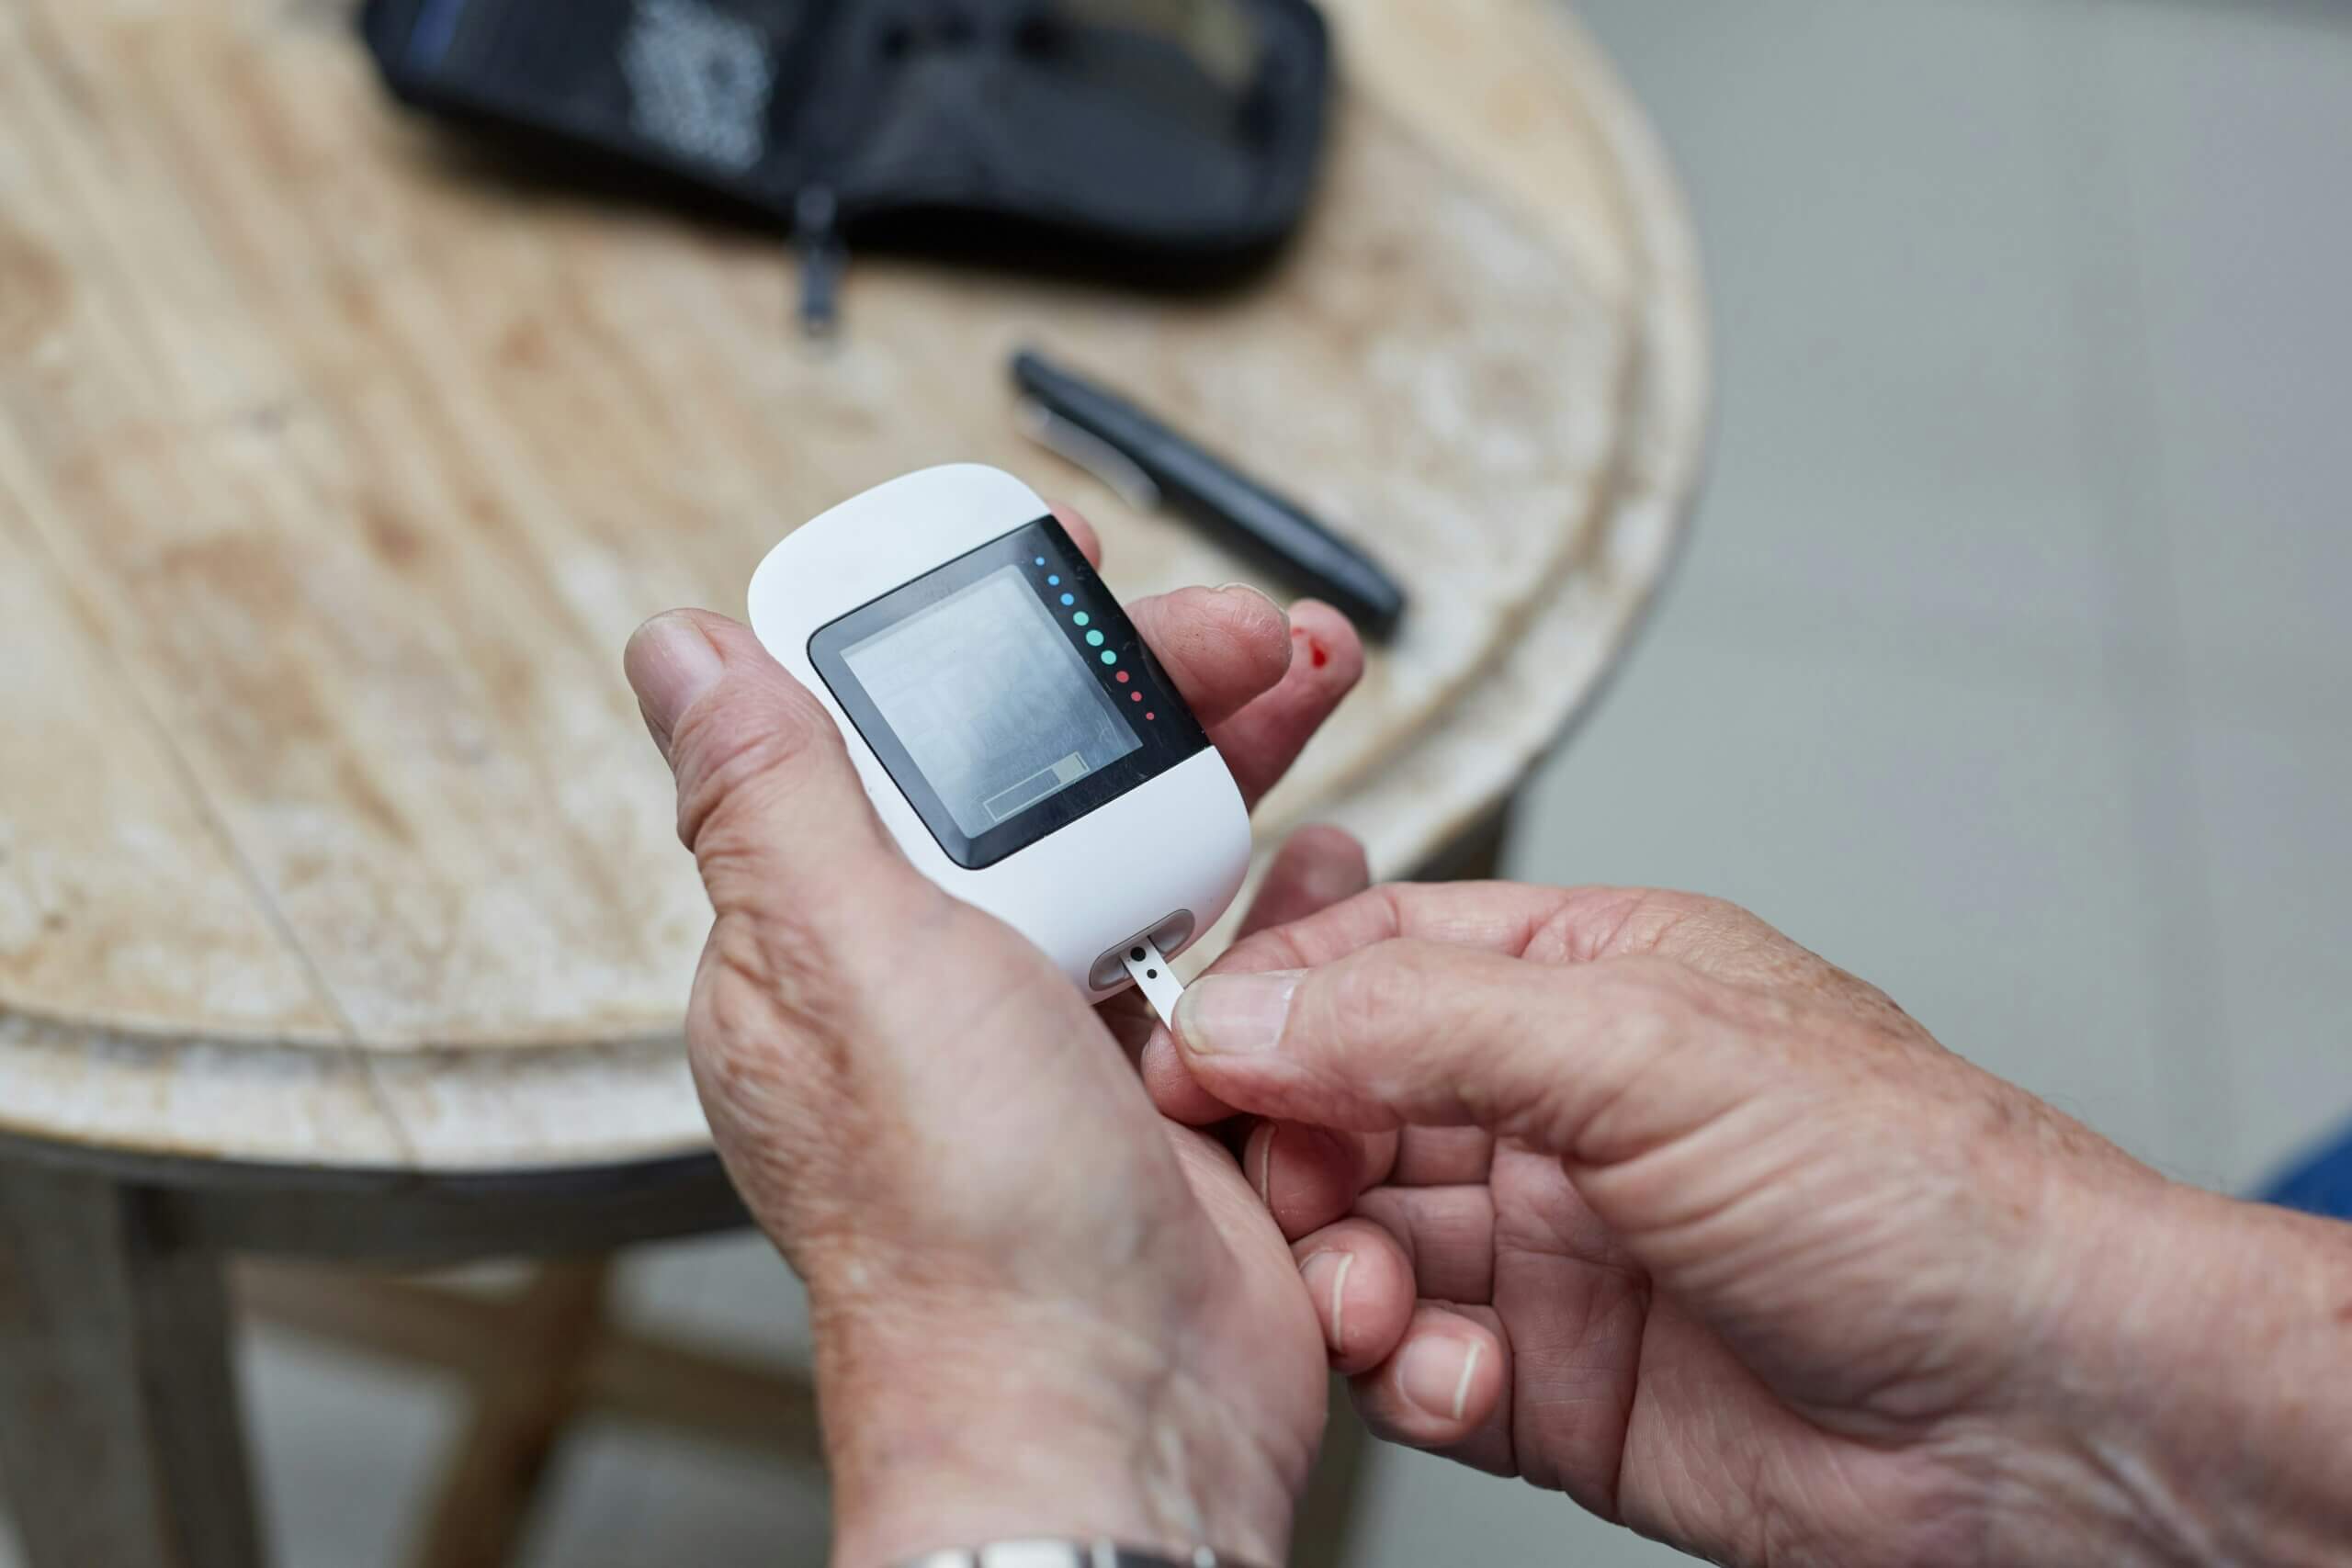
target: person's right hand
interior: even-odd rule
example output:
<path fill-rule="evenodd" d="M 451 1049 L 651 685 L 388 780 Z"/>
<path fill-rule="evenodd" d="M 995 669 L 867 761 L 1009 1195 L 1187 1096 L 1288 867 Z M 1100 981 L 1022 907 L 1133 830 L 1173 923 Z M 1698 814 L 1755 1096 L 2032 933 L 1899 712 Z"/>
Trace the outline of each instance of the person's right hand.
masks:
<path fill-rule="evenodd" d="M 1179 1047 L 1161 1033 L 1146 1051 L 1146 1077 L 1164 1111 L 1199 1122 L 1235 1107 L 1269 1118 L 1250 1135 L 1243 1167 L 1293 1241 L 1332 1353 L 1375 1431 L 1568 1493 L 1599 1514 L 1727 1563 L 2352 1562 L 2352 1231 L 2176 1187 L 2064 1115 L 1946 1051 L 1888 998 L 1727 904 L 1670 894 L 1468 885 L 1382 887 L 1238 944 L 1178 1006 Z"/>

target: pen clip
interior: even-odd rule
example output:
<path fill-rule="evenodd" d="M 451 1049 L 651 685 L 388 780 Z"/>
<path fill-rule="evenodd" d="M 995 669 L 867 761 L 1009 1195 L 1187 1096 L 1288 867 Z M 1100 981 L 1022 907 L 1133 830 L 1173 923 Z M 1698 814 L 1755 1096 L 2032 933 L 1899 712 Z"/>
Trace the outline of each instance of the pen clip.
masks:
<path fill-rule="evenodd" d="M 1093 476 L 1139 513 L 1158 510 L 1161 498 L 1159 488 L 1137 463 L 1116 446 L 1071 421 L 1052 412 L 1036 399 L 1024 397 L 1019 400 L 1015 421 L 1025 436 Z"/>

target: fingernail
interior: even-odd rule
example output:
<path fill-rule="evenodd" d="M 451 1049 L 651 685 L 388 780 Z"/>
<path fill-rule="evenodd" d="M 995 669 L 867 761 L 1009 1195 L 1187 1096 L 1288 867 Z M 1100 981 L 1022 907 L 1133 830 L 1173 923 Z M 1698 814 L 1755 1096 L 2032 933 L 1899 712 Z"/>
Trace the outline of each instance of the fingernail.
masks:
<path fill-rule="evenodd" d="M 664 747 L 679 717 L 723 673 L 722 660 L 706 635 L 685 615 L 672 611 L 646 622 L 632 637 L 624 664 L 648 723 Z"/>
<path fill-rule="evenodd" d="M 1355 1258 L 1351 1252 L 1327 1248 L 1311 1256 L 1301 1268 L 1302 1279 L 1314 1300 L 1323 1307 L 1328 1324 L 1328 1344 L 1334 1352 L 1344 1350 L 1344 1314 L 1346 1280 Z"/>
<path fill-rule="evenodd" d="M 1287 613 L 1266 592 L 1252 584 L 1235 581 L 1220 585 L 1214 591 L 1221 594 L 1238 594 L 1245 595 L 1272 610 L 1287 623 Z"/>
<path fill-rule="evenodd" d="M 1411 1404 L 1429 1416 L 1446 1421 L 1459 1421 L 1465 1408 L 1472 1379 L 1484 1347 L 1481 1342 L 1439 1334 L 1420 1337 L 1406 1348 L 1399 1360 L 1396 1377 L 1399 1390 Z"/>
<path fill-rule="evenodd" d="M 1283 1033 L 1301 971 L 1243 976 L 1204 976 L 1184 991 L 1177 1005 L 1178 1032 L 1183 1043 L 1197 1055 L 1238 1055 L 1268 1052 L 1275 1048 Z"/>

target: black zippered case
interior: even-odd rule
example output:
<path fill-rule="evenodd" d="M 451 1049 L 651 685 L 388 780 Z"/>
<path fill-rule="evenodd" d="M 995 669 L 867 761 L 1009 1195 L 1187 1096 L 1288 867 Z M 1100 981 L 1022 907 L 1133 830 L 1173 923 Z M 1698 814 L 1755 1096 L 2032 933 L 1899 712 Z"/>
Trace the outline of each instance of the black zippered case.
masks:
<path fill-rule="evenodd" d="M 1274 248 L 1300 220 L 1319 163 L 1330 76 L 1329 32 L 1307 0 L 368 0 L 361 30 L 391 91 L 413 107 L 555 145 L 566 162 L 616 163 L 775 220 L 815 249 L 866 230 L 893 239 L 1049 248 L 1057 262 L 1172 274 L 1250 263 Z"/>

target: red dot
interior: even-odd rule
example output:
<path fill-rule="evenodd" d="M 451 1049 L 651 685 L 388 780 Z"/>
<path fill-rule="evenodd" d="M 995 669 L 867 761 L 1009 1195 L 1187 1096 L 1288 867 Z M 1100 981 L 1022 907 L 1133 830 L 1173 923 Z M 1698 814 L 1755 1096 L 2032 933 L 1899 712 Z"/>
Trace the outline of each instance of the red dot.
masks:
<path fill-rule="evenodd" d="M 1117 672 L 1115 678 L 1120 684 L 1128 683 L 1130 677 L 1129 672 L 1124 670 Z"/>
<path fill-rule="evenodd" d="M 1156 713 L 1147 712 L 1146 716 L 1147 721 L 1151 721 L 1156 719 Z"/>
<path fill-rule="evenodd" d="M 1131 701 L 1137 703 L 1142 702 L 1142 694 L 1138 692 L 1131 694 Z"/>

